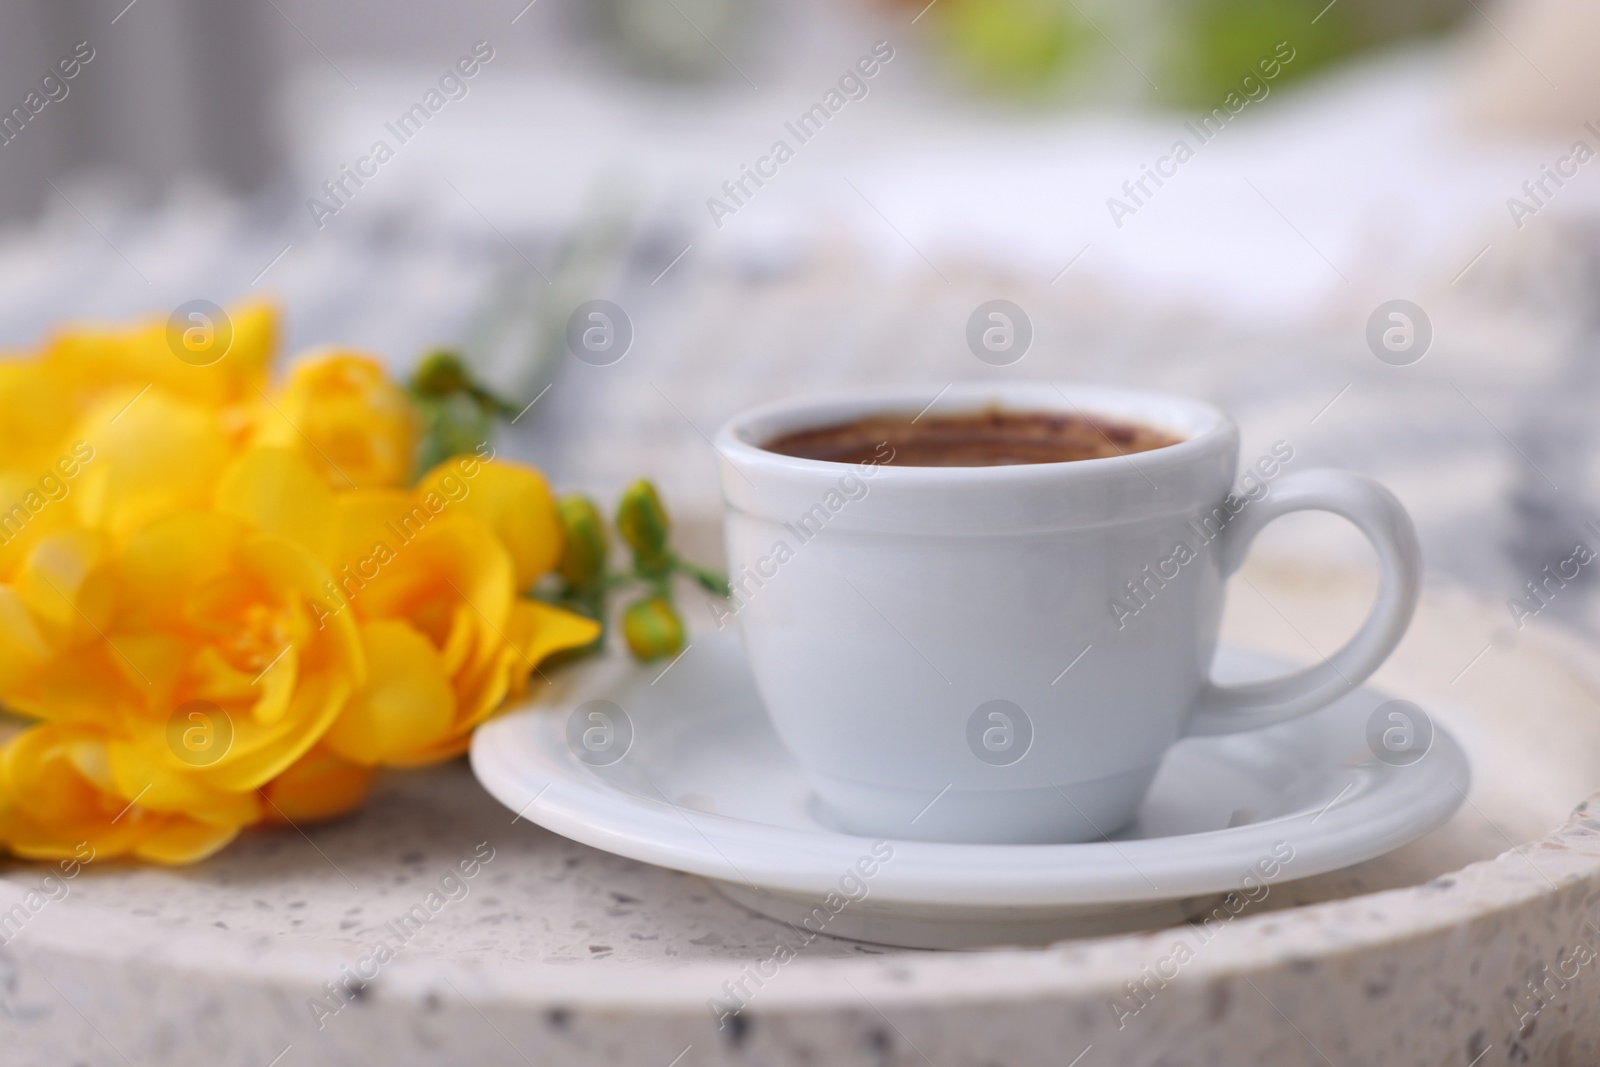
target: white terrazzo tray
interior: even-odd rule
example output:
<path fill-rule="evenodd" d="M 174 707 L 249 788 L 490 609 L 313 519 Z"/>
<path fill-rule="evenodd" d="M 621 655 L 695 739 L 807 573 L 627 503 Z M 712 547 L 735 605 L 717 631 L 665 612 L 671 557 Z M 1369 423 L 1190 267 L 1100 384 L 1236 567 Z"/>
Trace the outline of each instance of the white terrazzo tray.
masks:
<path fill-rule="evenodd" d="M 1446 722 L 1474 763 L 1470 798 L 1447 824 L 1403 850 L 1344 871 L 1280 885 L 1205 938 L 1191 927 L 1023 949 L 954 953 L 896 950 L 819 936 L 791 959 L 771 963 L 786 927 L 740 909 L 698 878 L 627 861 L 554 836 L 509 814 L 479 789 L 463 764 L 389 779 L 360 815 L 328 826 L 249 835 L 206 864 L 176 871 L 92 864 L 68 884 L 67 897 L 27 910 L 47 868 L 16 863 L 0 868 L 0 916 L 21 904 L 28 919 L 0 940 L 0 1063 L 22 1067 L 47 1064 L 276 1067 L 329 1064 L 580 1064 L 677 1067 L 720 1064 L 979 1067 L 1078 1064 L 1592 1064 L 1600 1057 L 1600 857 L 1600 821 L 1581 805 L 1600 785 L 1600 652 L 1538 622 L 1512 633 L 1504 605 L 1433 589 L 1398 655 L 1373 680 Z M 1370 582 L 1258 562 L 1234 585 L 1225 638 L 1304 660 L 1336 644 L 1365 611 Z M 371 975 L 380 944 L 394 951 L 356 997 L 330 995 L 357 968 Z M 742 988 L 747 1007 L 719 1029 L 711 1002 Z"/>

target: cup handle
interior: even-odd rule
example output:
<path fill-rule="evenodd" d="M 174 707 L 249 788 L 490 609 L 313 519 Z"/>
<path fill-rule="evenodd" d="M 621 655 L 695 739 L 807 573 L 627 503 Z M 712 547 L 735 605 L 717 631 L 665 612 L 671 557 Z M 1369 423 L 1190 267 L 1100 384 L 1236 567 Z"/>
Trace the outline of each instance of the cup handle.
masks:
<path fill-rule="evenodd" d="M 1317 469 L 1293 473 L 1276 482 L 1265 499 L 1247 506 L 1216 540 L 1224 578 L 1239 569 L 1255 536 L 1269 523 L 1284 514 L 1305 510 L 1329 511 L 1353 522 L 1374 546 L 1380 560 L 1381 578 L 1376 604 L 1358 632 L 1323 663 L 1276 678 L 1222 687 L 1207 679 L 1191 712 L 1185 736 L 1218 735 L 1252 730 L 1288 720 L 1320 708 L 1365 681 L 1396 647 L 1411 621 L 1420 593 L 1421 555 L 1413 523 L 1394 494 L 1371 479 L 1344 471 Z"/>

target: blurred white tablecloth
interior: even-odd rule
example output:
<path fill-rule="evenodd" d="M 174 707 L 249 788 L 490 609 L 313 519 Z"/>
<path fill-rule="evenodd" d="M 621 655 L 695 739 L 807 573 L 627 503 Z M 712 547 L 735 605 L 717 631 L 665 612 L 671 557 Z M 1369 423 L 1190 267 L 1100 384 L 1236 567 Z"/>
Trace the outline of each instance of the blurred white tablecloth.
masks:
<path fill-rule="evenodd" d="M 656 478 L 680 510 L 715 509 L 715 468 L 707 437 L 739 406 L 799 391 L 881 381 L 927 381 L 930 398 L 954 378 L 1027 375 L 1130 383 L 1194 392 L 1224 404 L 1242 421 L 1247 459 L 1281 439 L 1295 446 L 1298 465 L 1332 464 L 1370 472 L 1392 486 L 1417 516 L 1431 567 L 1499 596 L 1513 596 L 1546 564 L 1567 558 L 1600 497 L 1594 465 L 1594 292 L 1600 239 L 1589 221 L 1599 186 L 1584 172 L 1519 230 L 1505 203 L 1571 142 L 1487 143 L 1467 134 L 1455 112 L 1456 60 L 1444 53 L 1412 53 L 1280 92 L 1248 110 L 1119 229 L 1104 203 L 1181 134 L 1187 115 L 1008 117 L 932 99 L 892 64 L 736 216 L 715 228 L 703 203 L 829 86 L 808 78 L 851 62 L 866 40 L 746 97 L 556 80 L 508 61 L 490 67 L 320 230 L 305 203 L 435 79 L 433 69 L 352 71 L 361 93 L 341 95 L 311 75 L 300 86 L 296 178 L 273 196 L 242 204 L 189 188 L 155 208 L 126 204 L 90 180 L 66 183 L 44 219 L 0 238 L 0 345 L 28 346 L 56 319 L 161 314 L 185 300 L 273 293 L 286 305 L 291 348 L 334 342 L 367 348 L 403 368 L 428 346 L 470 338 L 494 286 L 510 284 L 552 364 L 522 386 L 552 385 L 507 443 L 513 452 L 547 466 L 558 485 L 610 493 L 637 474 Z M 611 367 L 586 366 L 552 345 L 573 305 L 592 296 L 620 302 L 636 327 L 633 350 Z M 1036 325 L 1032 351 L 1009 369 L 984 366 L 964 346 L 965 320 L 978 303 L 1001 295 L 1022 304 Z M 1433 349 L 1412 367 L 1381 364 L 1364 341 L 1368 314 L 1396 296 L 1420 303 L 1434 324 Z M 1301 550 L 1364 551 L 1330 521 L 1284 522 L 1272 537 Z M 615 222 L 620 241 L 584 269 L 557 267 L 577 218 L 591 236 Z M 1550 610 L 1590 626 L 1583 579 Z M 504 369 L 525 350 L 474 342 L 475 352 Z"/>

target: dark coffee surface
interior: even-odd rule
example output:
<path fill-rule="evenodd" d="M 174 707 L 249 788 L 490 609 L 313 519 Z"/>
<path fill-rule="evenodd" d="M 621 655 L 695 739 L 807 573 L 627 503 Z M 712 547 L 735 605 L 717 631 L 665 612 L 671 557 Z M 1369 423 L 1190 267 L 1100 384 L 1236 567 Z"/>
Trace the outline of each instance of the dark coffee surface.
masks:
<path fill-rule="evenodd" d="M 978 412 L 939 416 L 883 415 L 793 432 L 765 442 L 763 448 L 783 455 L 834 462 L 943 467 L 1048 463 L 1099 458 L 1136 453 L 1175 444 L 1184 439 L 1162 429 L 1104 418 L 1057 412 L 1027 412 L 992 407 Z"/>

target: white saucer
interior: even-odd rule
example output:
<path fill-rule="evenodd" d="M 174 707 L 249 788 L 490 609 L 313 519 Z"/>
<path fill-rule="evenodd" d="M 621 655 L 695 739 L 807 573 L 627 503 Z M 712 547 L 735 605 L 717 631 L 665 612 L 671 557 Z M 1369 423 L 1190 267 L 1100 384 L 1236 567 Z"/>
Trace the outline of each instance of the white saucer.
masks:
<path fill-rule="evenodd" d="M 1047 943 L 1064 937 L 1170 925 L 1240 905 L 1233 891 L 1261 897 L 1260 887 L 1338 869 L 1391 851 L 1443 823 L 1464 800 L 1471 776 L 1462 749 L 1437 723 L 1426 755 L 1405 767 L 1374 760 L 1366 739 L 1369 718 L 1387 696 L 1363 687 L 1305 719 L 1247 734 L 1185 740 L 1170 751 L 1134 823 L 1109 841 L 1056 845 L 976 845 L 899 841 L 881 844 L 832 830 L 817 818 L 806 783 L 768 725 L 736 636 L 702 634 L 666 673 L 613 658 L 583 666 L 564 685 L 565 701 L 496 718 L 476 731 L 471 750 L 472 769 L 489 792 L 524 818 L 577 841 L 632 859 L 705 876 L 743 906 L 807 930 L 886 944 L 935 948 Z M 626 710 L 605 750 L 603 732 L 569 745 L 569 722 L 592 726 L 575 708 L 597 698 Z M 1258 653 L 1227 647 L 1218 653 L 1217 679 L 1233 681 L 1280 672 L 1284 664 Z"/>

